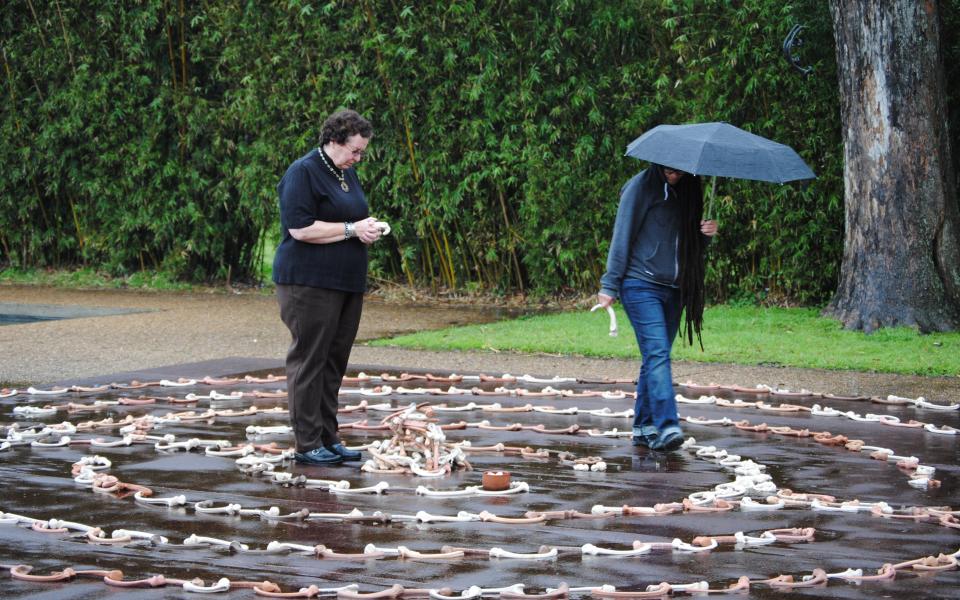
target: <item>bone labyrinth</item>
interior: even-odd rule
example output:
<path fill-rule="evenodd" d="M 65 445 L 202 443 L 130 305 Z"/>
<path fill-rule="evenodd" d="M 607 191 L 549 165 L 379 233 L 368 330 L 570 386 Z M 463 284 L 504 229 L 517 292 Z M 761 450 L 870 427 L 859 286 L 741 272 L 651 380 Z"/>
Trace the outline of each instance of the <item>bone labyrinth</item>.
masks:
<path fill-rule="evenodd" d="M 61 598 L 100 596 L 108 586 L 146 599 L 170 592 L 227 593 L 234 597 L 451 598 L 639 598 L 721 591 L 760 597 L 801 587 L 812 597 L 956 597 L 959 593 L 956 495 L 958 404 L 936 404 L 920 398 L 841 397 L 806 391 L 681 383 L 678 396 L 687 440 L 680 452 L 662 454 L 630 445 L 634 386 L 625 381 L 500 376 L 360 375 L 344 379 L 339 416 L 344 443 L 365 453 L 363 462 L 331 467 L 305 467 L 293 463 L 283 377 L 132 382 L 85 388 L 1 390 L 0 470 L 7 484 L 0 508 L 4 597 L 40 596 L 55 588 Z M 495 486 L 493 472 L 507 473 Z"/>

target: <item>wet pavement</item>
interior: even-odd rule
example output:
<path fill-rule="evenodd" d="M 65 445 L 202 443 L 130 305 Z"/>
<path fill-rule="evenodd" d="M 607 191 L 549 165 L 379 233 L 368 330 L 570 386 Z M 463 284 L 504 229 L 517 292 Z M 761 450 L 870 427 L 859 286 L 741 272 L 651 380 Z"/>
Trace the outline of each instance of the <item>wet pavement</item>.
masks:
<path fill-rule="evenodd" d="M 646 507 L 678 501 L 737 478 L 733 470 L 687 449 L 665 454 L 632 447 L 625 438 L 588 436 L 582 430 L 629 430 L 630 419 L 584 414 L 588 410 L 622 411 L 633 407 L 630 398 L 517 396 L 505 391 L 495 396 L 408 394 L 369 397 L 342 395 L 341 406 L 385 402 L 399 408 L 415 401 L 461 407 L 469 403 L 578 409 L 578 414 L 472 411 L 436 413 L 441 423 L 541 424 L 549 430 L 580 426 L 577 435 L 470 428 L 446 431 L 447 441 L 469 440 L 475 447 L 500 444 L 570 452 L 577 457 L 601 457 L 608 467 L 603 472 L 577 471 L 556 456 L 527 458 L 499 453 L 470 454 L 474 469 L 439 478 L 362 473 L 357 462 L 335 467 L 302 467 L 286 461 L 274 469 L 317 480 L 348 481 L 352 490 L 386 481 L 390 487 L 384 494 L 335 495 L 324 487 L 280 486 L 265 476 L 240 473 L 234 458 L 206 456 L 201 450 L 160 451 L 150 444 L 93 448 L 77 445 L 49 448 L 20 445 L 0 452 L 0 471 L 7 482 L 0 511 L 40 519 L 56 518 L 102 528 L 108 537 L 118 528 L 164 535 L 170 543 L 92 544 L 81 533 L 39 533 L 22 524 L 0 524 L 0 564 L 31 564 L 42 574 L 64 568 L 122 569 L 128 580 L 162 574 L 168 578 L 272 581 L 288 592 L 311 585 L 333 587 L 356 582 L 365 593 L 398 585 L 421 588 L 449 587 L 455 595 L 471 586 L 494 587 L 523 583 L 530 594 L 567 582 L 571 587 L 613 585 L 620 590 L 643 590 L 648 584 L 705 581 L 713 588 L 727 587 L 743 575 L 759 581 L 788 573 L 798 580 L 819 567 L 830 574 L 856 567 L 871 575 L 884 564 L 958 551 L 957 531 L 937 523 L 885 518 L 864 512 L 814 510 L 805 506 L 773 511 L 678 512 L 664 516 L 609 516 L 602 518 L 553 518 L 533 524 L 404 521 L 419 511 L 448 516 L 487 511 L 503 517 L 521 517 L 528 511 L 590 511 L 596 505 Z M 839 501 L 886 502 L 893 508 L 958 505 L 957 436 L 832 416 L 682 403 L 681 415 L 833 432 L 934 465 L 941 486 L 924 490 L 911 487 L 909 473 L 869 454 L 821 444 L 808 437 L 745 431 L 724 424 L 684 426 L 687 436 L 763 465 L 778 490 L 833 495 Z M 195 404 L 112 405 L 39 417 L 14 416 L 13 407 L 95 402 L 147 396 L 184 399 L 188 393 L 277 391 L 282 382 L 222 386 L 160 387 L 55 396 L 21 395 L 0 400 L 0 423 L 27 426 L 179 412 L 285 406 L 283 398 L 199 399 Z M 852 583 L 832 579 L 828 585 L 789 592 L 754 583 L 749 598 L 954 598 L 960 595 L 960 571 L 914 573 L 904 568 L 893 581 Z M 751 537 L 780 528 L 815 528 L 814 540 L 692 552 L 657 549 L 640 556 L 589 556 L 580 551 L 584 544 L 625 551 L 635 542 L 661 543 L 742 532 Z M 165 424 L 149 433 L 185 439 L 228 440 L 231 444 L 292 443 L 290 434 L 254 435 L 246 427 L 285 425 L 287 416 L 262 414 Z M 489 557 L 489 552 L 452 559 L 321 558 L 299 553 L 257 553 L 272 541 L 326 547 L 338 553 L 362 553 L 367 544 L 432 553 L 449 546 L 536 554 L 544 546 L 558 549 L 558 556 L 539 559 Z M 728 399 L 829 406 L 837 411 L 891 416 L 941 426 L 960 427 L 959 411 L 828 398 L 759 396 L 721 390 L 715 394 Z M 151 487 L 154 497 L 185 496 L 186 505 L 169 508 L 136 501 L 133 497 L 96 493 L 72 479 L 71 464 L 94 453 L 112 461 L 108 472 L 123 481 Z M 51 583 L 20 582 L 4 577 L 0 582 L 4 598 L 97 598 L 120 593 L 97 580 Z M 530 490 L 516 495 L 438 498 L 416 494 L 419 485 L 446 491 L 479 484 L 484 470 L 507 470 Z M 221 507 L 234 502 L 246 509 L 278 507 L 280 513 L 384 513 L 373 520 L 316 519 L 280 520 L 247 515 L 198 514 L 192 504 L 206 499 Z M 387 412 L 366 411 L 340 414 L 344 442 L 355 447 L 385 437 L 385 432 L 353 430 L 346 425 L 362 419 L 377 423 Z M 192 534 L 246 544 L 250 552 L 183 544 Z M 135 598 L 185 597 L 193 595 L 171 586 L 125 592 Z M 557 382 L 552 387 L 576 390 L 631 390 L 631 385 Z M 72 439 L 121 439 L 115 428 L 73 433 Z M 486 383 L 480 387 L 543 390 L 545 383 Z M 187 375 L 230 365 L 181 365 Z M 447 388 L 450 384 L 411 381 L 391 386 Z M 759 491 L 748 494 L 761 503 L 771 492 Z M 252 590 L 237 590 L 230 597 L 255 597 Z M 698 390 L 679 388 L 684 395 L 696 399 Z M 404 368 L 383 367 L 395 376 Z"/>
<path fill-rule="evenodd" d="M 0 564 L 26 563 L 45 574 L 63 567 L 121 569 L 129 580 L 163 573 L 166 577 L 274 581 L 285 590 L 356 583 L 367 593 L 393 585 L 449 587 L 457 594 L 471 585 L 498 586 L 522 582 L 531 593 L 566 582 L 572 586 L 609 584 L 632 591 L 656 583 L 706 581 L 714 588 L 727 586 L 743 575 L 760 580 L 787 573 L 799 578 L 819 567 L 833 574 L 849 567 L 875 572 L 882 564 L 958 551 L 956 531 L 936 523 L 882 518 L 866 512 L 832 512 L 799 508 L 769 511 L 549 520 L 533 524 L 407 522 L 398 519 L 289 521 L 237 515 L 197 514 L 191 503 L 204 500 L 289 511 L 413 515 L 422 510 L 437 515 L 489 512 L 510 518 L 545 509 L 589 512 L 593 506 L 644 506 L 677 501 L 736 478 L 735 472 L 686 450 L 665 455 L 631 447 L 626 439 L 470 428 L 447 432 L 448 440 L 566 450 L 577 456 L 602 456 L 606 472 L 579 472 L 557 460 L 496 454 L 471 455 L 475 469 L 439 479 L 361 473 L 357 465 L 311 469 L 284 462 L 275 469 L 311 478 L 348 481 L 353 488 L 389 482 L 386 495 L 339 495 L 320 488 L 277 485 L 265 477 L 241 473 L 233 458 L 206 456 L 199 451 L 162 452 L 147 444 L 111 448 L 15 446 L 0 452 L 0 471 L 6 480 L 0 511 L 40 519 L 56 518 L 102 527 L 107 534 L 121 527 L 169 537 L 170 544 L 94 545 L 78 534 L 38 533 L 23 525 L 0 524 Z M 0 302 L 143 312 L 0 326 L 0 385 L 91 384 L 279 372 L 289 339 L 272 296 L 257 294 L 160 294 L 0 286 Z M 681 415 L 733 419 L 843 434 L 935 467 L 940 487 L 924 490 L 909 486 L 909 476 L 893 464 L 807 438 L 743 431 L 728 425 L 685 425 L 686 435 L 764 465 L 779 490 L 836 495 L 838 501 L 887 502 L 892 508 L 957 505 L 957 437 L 841 417 L 683 404 Z M 399 305 L 369 299 L 350 368 L 364 372 L 505 373 L 590 378 L 629 378 L 636 375 L 637 361 L 503 353 L 415 351 L 365 346 L 362 341 L 394 333 L 502 318 L 495 310 L 466 306 Z M 960 401 L 960 377 L 933 378 L 720 364 L 674 363 L 675 381 L 716 382 L 754 387 L 757 383 L 845 395 L 924 397 L 943 406 Z M 284 399 L 200 400 L 196 405 L 104 406 L 96 410 L 39 417 L 14 416 L 13 407 L 117 400 L 146 393 L 162 397 L 210 393 L 210 386 L 57 395 L 21 395 L 0 400 L 0 424 L 26 426 L 193 410 L 285 406 Z M 366 544 L 438 553 L 445 545 L 535 553 L 542 545 L 558 548 L 558 557 L 538 560 L 471 555 L 453 560 L 315 558 L 308 554 L 261 554 L 182 544 L 192 535 L 233 540 L 261 550 L 272 541 L 326 546 L 338 552 L 362 552 Z M 853 583 L 832 580 L 828 586 L 787 591 L 754 584 L 749 598 L 954 598 L 960 596 L 960 572 L 901 572 L 894 581 Z M 658 550 L 636 557 L 583 556 L 582 544 L 625 550 L 634 542 L 691 542 L 697 535 L 759 534 L 785 527 L 814 527 L 815 540 L 692 553 Z M 186 496 L 187 505 L 169 508 L 95 492 L 73 481 L 71 464 L 94 453 L 112 460 L 109 472 L 124 481 L 152 487 L 156 497 Z M 153 433 L 244 443 L 291 443 L 291 436 L 249 437 L 246 427 L 286 424 L 285 415 L 257 415 L 164 425 Z M 625 410 L 633 405 L 629 399 L 492 396 L 392 396 L 366 399 L 402 407 L 414 400 L 462 406 L 470 402 Z M 543 424 L 546 428 L 629 429 L 629 419 L 531 412 L 495 413 L 476 411 L 440 414 L 443 422 L 488 420 L 493 424 Z M 765 397 L 765 402 L 828 405 L 837 410 L 888 415 L 959 428 L 958 412 L 850 400 Z M 45 584 L 21 582 L 0 574 L 0 596 L 24 598 L 100 598 L 120 592 L 94 579 Z M 417 485 L 451 490 L 479 484 L 483 470 L 507 469 L 531 491 L 506 497 L 433 498 L 415 495 Z M 169 586 L 125 592 L 136 598 L 196 597 Z M 343 430 L 346 443 L 360 445 L 384 437 L 382 432 Z M 284 389 L 283 383 L 214 387 L 219 392 Z M 556 384 L 554 388 L 630 389 L 630 385 Z M 120 439 L 116 430 L 99 430 L 70 437 Z M 341 414 L 341 422 L 382 419 L 382 414 Z M 750 394 L 720 393 L 726 398 L 758 399 Z M 357 404 L 359 396 L 344 396 L 341 405 Z M 231 592 L 231 597 L 255 597 L 248 590 Z M 545 384 L 507 385 L 540 390 Z"/>

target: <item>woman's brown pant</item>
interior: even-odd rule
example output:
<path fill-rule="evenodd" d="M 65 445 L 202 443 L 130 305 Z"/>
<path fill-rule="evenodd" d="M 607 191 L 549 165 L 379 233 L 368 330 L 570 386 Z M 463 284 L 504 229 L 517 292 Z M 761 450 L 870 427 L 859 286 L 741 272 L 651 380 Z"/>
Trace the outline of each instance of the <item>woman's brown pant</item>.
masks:
<path fill-rule="evenodd" d="M 287 389 L 290 421 L 294 431 L 297 451 L 303 453 L 321 447 L 326 447 L 339 442 L 337 416 L 339 390 L 359 324 L 362 310 L 363 293 L 343 291 L 294 285 L 276 285 L 282 320 L 292 334 L 292 340 L 286 359 Z"/>

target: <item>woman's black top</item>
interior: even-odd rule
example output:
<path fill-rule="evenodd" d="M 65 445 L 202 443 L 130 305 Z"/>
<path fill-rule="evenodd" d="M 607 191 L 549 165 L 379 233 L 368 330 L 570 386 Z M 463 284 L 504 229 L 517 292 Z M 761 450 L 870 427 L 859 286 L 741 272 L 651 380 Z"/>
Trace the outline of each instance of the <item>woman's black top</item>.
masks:
<path fill-rule="evenodd" d="M 353 222 L 369 217 L 369 211 L 365 196 L 354 169 L 350 168 L 342 172 L 350 191 L 342 191 L 339 180 L 325 165 L 320 155 L 321 150 L 315 148 L 290 165 L 278 186 L 282 239 L 277 249 L 273 265 L 273 282 L 283 285 L 299 285 L 353 292 L 365 292 L 368 261 L 366 245 L 356 238 L 325 244 L 317 244 L 297 241 L 290 235 L 289 230 L 307 227 L 316 221 L 335 222 Z M 327 157 L 329 165 L 334 163 Z"/>

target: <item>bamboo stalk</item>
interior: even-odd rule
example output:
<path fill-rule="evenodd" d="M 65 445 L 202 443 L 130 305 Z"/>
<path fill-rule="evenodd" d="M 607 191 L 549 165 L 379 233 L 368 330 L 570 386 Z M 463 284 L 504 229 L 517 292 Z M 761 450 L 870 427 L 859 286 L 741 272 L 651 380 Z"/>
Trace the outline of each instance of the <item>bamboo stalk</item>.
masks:
<path fill-rule="evenodd" d="M 409 119 L 405 106 L 402 101 L 397 101 L 399 104 L 399 110 L 403 123 L 408 154 L 411 161 L 411 165 L 415 182 L 419 185 L 421 181 L 421 177 L 416 159 Z M 392 87 L 385 71 L 383 57 L 379 47 L 375 47 L 375 52 L 377 60 L 378 71 L 384 84 L 385 91 L 389 100 L 393 103 L 395 99 L 392 92 Z M 365 15 L 372 31 L 376 34 L 376 25 L 374 16 L 368 2 L 364 2 Z"/>
<path fill-rule="evenodd" d="M 421 246 L 422 252 L 422 261 L 424 264 L 424 272 L 428 274 L 431 286 L 436 292 L 436 283 L 433 271 L 433 267 L 430 252 L 430 248 L 429 244 L 424 244 Z"/>
<path fill-rule="evenodd" d="M 449 271 L 451 289 L 456 289 L 457 281 L 452 252 L 451 251 L 449 241 L 445 231 L 441 232 L 446 256 L 446 261 Z"/>
<path fill-rule="evenodd" d="M 403 246 L 399 240 L 399 237 L 394 237 L 394 241 L 397 243 L 398 253 L 400 260 L 400 264 L 401 270 L 406 277 L 408 283 L 412 288 L 414 285 L 414 280 L 412 272 L 407 262 L 404 252 Z"/>
<path fill-rule="evenodd" d="M 431 238 L 437 251 L 437 260 L 440 271 L 443 278 L 452 289 L 452 276 L 449 276 L 450 268 L 446 263 L 440 238 L 437 233 L 436 229 L 432 223 L 428 223 L 431 234 Z"/>
<path fill-rule="evenodd" d="M 38 202 L 38 206 L 40 210 L 46 229 L 50 229 L 50 222 L 45 209 L 43 205 L 43 197 L 34 175 L 31 173 L 31 180 Z"/>
<path fill-rule="evenodd" d="M 17 105 L 17 99 L 14 85 L 5 47 L 2 49 L 2 53 L 5 71 L 9 86 L 11 99 L 11 111 L 13 111 Z M 15 118 L 15 126 L 18 133 L 21 129 L 21 124 L 19 118 Z"/>
<path fill-rule="evenodd" d="M 478 281 L 478 283 L 485 284 L 485 274 L 475 251 L 470 243 L 469 239 L 461 233 L 459 222 L 455 222 L 454 226 L 457 232 L 461 247 L 465 249 L 462 252 L 467 261 L 472 261 L 473 267 L 467 270 L 472 270 Z"/>
<path fill-rule="evenodd" d="M 177 90 L 177 71 L 173 46 L 173 33 L 169 23 L 169 12 L 167 2 L 167 0 L 164 0 L 163 6 L 165 27 L 167 34 L 167 40 L 168 52 L 171 68 L 171 81 L 173 89 Z"/>
<path fill-rule="evenodd" d="M 59 0 L 55 0 L 56 7 L 62 30 L 64 40 L 68 56 L 74 75 L 76 77 L 76 68 L 66 28 L 64 19 L 60 7 Z"/>
<path fill-rule="evenodd" d="M 181 85 L 184 90 L 186 90 L 187 75 L 187 57 L 185 41 L 185 9 L 184 0 L 180 0 L 179 5 L 180 29 L 180 40 L 181 76 Z"/>
<path fill-rule="evenodd" d="M 58 194 L 53 198 L 54 204 L 52 212 L 55 231 L 55 238 L 60 240 L 63 236 L 61 230 L 62 217 L 61 202 L 61 196 L 58 189 Z M 55 267 L 60 269 L 61 263 L 61 245 L 57 243 L 54 247 L 55 251 Z"/>
<path fill-rule="evenodd" d="M 38 97 L 41 103 L 45 102 L 45 98 L 36 79 L 31 75 L 31 79 L 35 89 Z"/>
<path fill-rule="evenodd" d="M 46 49 L 47 43 L 41 26 L 35 10 L 31 0 L 27 0 L 28 5 L 32 14 L 37 30 L 39 36 L 42 44 Z"/>
<path fill-rule="evenodd" d="M 516 273 L 516 278 L 520 289 L 521 295 L 525 293 L 522 275 L 518 258 L 515 249 L 515 243 L 512 226 L 509 220 L 504 193 L 502 189 L 498 189 L 498 193 L 503 215 L 505 227 L 509 236 L 508 242 L 509 246 L 509 250 L 511 255 Z"/>
<path fill-rule="evenodd" d="M 81 253 L 82 257 L 85 243 L 85 239 L 82 230 L 77 213 L 76 206 L 72 196 L 68 194 L 67 197 L 68 202 L 72 215 L 75 227 L 77 233 L 77 237 Z"/>
<path fill-rule="evenodd" d="M 256 280 L 258 284 L 262 283 L 262 265 L 265 254 L 265 247 L 267 227 L 264 223 L 258 230 L 257 242 L 253 250 L 253 255 L 251 258 L 251 262 L 255 267 Z"/>
<path fill-rule="evenodd" d="M 394 96 L 390 79 L 387 76 L 382 53 L 378 47 L 374 47 L 378 71 L 387 97 L 393 111 L 400 114 L 403 123 L 406 148 L 410 161 L 418 198 L 422 198 L 423 193 L 422 186 L 422 176 L 416 157 L 409 118 L 404 103 Z M 442 275 L 447 279 L 447 272 L 451 272 L 450 279 L 452 281 L 452 266 L 446 267 L 443 263 L 443 250 L 432 224 L 428 223 L 431 230 L 431 238 L 437 250 Z M 372 32 L 376 36 L 377 30 L 374 14 L 366 0 L 363 4 L 364 13 L 368 24 Z M 433 277 L 432 261 L 428 261 L 431 263 L 428 271 Z M 424 210 L 424 216 L 429 217 L 429 211 Z M 429 259 L 429 253 L 424 256 Z"/>
<path fill-rule="evenodd" d="M 187 94 L 187 58 L 185 40 L 185 11 L 184 0 L 180 0 L 179 5 L 179 25 L 181 72 L 181 90 L 183 94 Z M 182 165 L 185 161 L 186 143 L 185 145 L 186 133 L 185 119 L 181 118 L 181 122 L 179 130 L 179 146 L 180 162 Z"/>
<path fill-rule="evenodd" d="M 410 126 L 407 114 L 405 108 L 401 101 L 401 112 L 403 120 L 405 134 L 408 151 L 410 158 L 415 182 L 419 185 L 421 181 L 419 170 L 416 159 Z"/>

